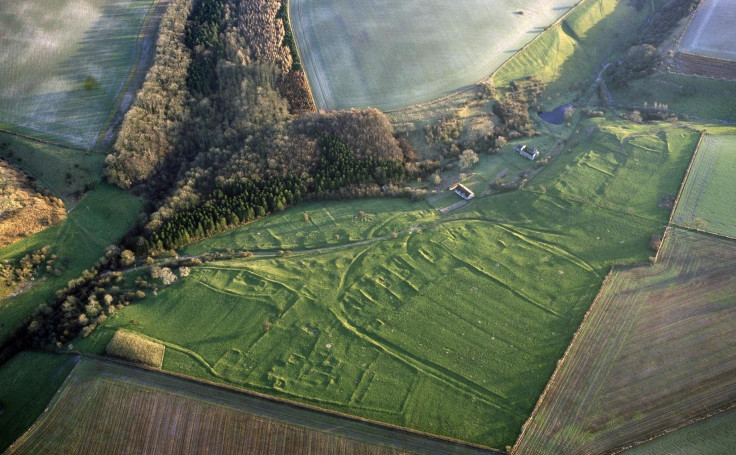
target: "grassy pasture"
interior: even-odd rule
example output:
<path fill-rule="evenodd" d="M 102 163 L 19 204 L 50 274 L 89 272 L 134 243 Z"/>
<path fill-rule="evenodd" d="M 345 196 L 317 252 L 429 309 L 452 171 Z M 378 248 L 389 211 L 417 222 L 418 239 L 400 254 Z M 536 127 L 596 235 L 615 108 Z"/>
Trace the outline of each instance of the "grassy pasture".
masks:
<path fill-rule="evenodd" d="M 663 193 L 676 194 L 698 136 L 688 129 L 614 121 L 607 129 L 592 120 L 581 123 L 578 144 L 562 152 L 525 190 L 478 198 L 450 215 L 440 216 L 424 202 L 386 199 L 306 204 L 188 247 L 186 255 L 226 249 L 265 251 L 292 248 L 291 257 L 262 256 L 214 262 L 193 268 L 188 278 L 114 315 L 87 338 L 74 343 L 77 348 L 100 354 L 118 328 L 141 333 L 166 345 L 163 368 L 369 418 L 496 447 L 512 444 L 612 263 L 646 261 L 650 235 L 662 232 L 670 212 L 656 207 Z M 603 172 L 591 171 L 590 150 L 613 154 L 618 162 Z M 491 161 L 478 164 L 478 173 L 492 179 L 499 168 Z M 591 188 L 611 188 L 590 199 Z M 524 159 L 508 151 L 502 160 Z"/>
<path fill-rule="evenodd" d="M 731 404 L 736 400 L 736 386 L 732 380 L 736 371 L 736 341 L 729 334 L 736 320 L 736 243 L 723 238 L 671 228 L 655 266 L 614 271 L 607 280 L 515 447 L 517 453 L 531 454 L 564 453 L 603 453 L 644 439 Z"/>
<path fill-rule="evenodd" d="M 298 250 L 331 247 L 388 236 L 395 232 L 403 231 L 418 223 L 425 223 L 436 219 L 437 215 L 425 201 L 419 201 L 412 203 L 402 199 L 386 198 L 333 202 L 312 202 L 303 204 L 283 212 L 277 213 L 248 225 L 196 243 L 184 249 L 182 254 L 195 255 L 213 251 L 238 250 Z M 361 210 L 367 215 L 362 219 L 358 216 Z M 309 217 L 307 222 L 304 218 L 305 213 Z"/>
<path fill-rule="evenodd" d="M 488 2 L 479 0 L 449 3 L 442 0 L 395 2 L 385 0 L 368 2 L 346 2 L 335 0 L 290 0 L 290 17 L 304 66 L 318 107 L 328 109 L 372 106 L 387 110 L 435 99 L 485 78 L 524 45 L 576 4 L 577 0 L 557 0 L 541 3 L 525 0 Z"/>
<path fill-rule="evenodd" d="M 57 196 L 63 200 L 69 209 L 78 201 L 80 196 L 91 187 L 99 183 L 105 156 L 100 153 L 85 152 L 80 150 L 56 146 L 5 133 L 0 133 L 0 155 L 6 158 L 26 170 Z"/>
<path fill-rule="evenodd" d="M 22 352 L 0 367 L 0 401 L 3 411 L 0 415 L 0 450 L 4 450 L 31 426 L 51 400 L 58 388 L 63 382 L 75 364 L 76 358 L 72 356 L 58 355 L 34 352 Z"/>
<path fill-rule="evenodd" d="M 615 51 L 620 41 L 635 33 L 645 23 L 650 12 L 648 7 L 638 13 L 628 2 L 621 0 L 585 0 L 561 21 L 551 27 L 526 47 L 524 51 L 512 56 L 492 77 L 495 87 L 504 87 L 512 81 L 534 75 L 549 83 L 544 101 L 552 108 L 573 100 L 580 94 L 579 90 L 585 90 L 598 74 L 602 60 Z"/>
<path fill-rule="evenodd" d="M 28 434 L 24 435 L 7 453 L 119 453 L 137 449 L 149 453 L 246 453 L 395 454 L 411 452 L 429 452 L 454 454 L 489 453 L 468 446 L 434 439 L 327 414 L 158 373 L 98 360 L 82 359 L 63 386 L 48 410 Z"/>
<path fill-rule="evenodd" d="M 704 0 L 695 14 L 680 42 L 679 50 L 690 53 L 718 59 L 736 61 L 736 50 L 734 46 L 736 35 L 733 26 L 736 21 L 736 0 Z"/>
<path fill-rule="evenodd" d="M 92 266 L 97 259 L 104 255 L 104 251 L 107 246 L 114 243 L 131 227 L 140 208 L 140 201 L 119 189 L 106 185 L 102 185 L 89 193 L 68 215 L 66 220 L 41 232 L 12 245 L 0 251 L 0 259 L 9 258 L 18 258 L 29 252 L 47 245 L 52 246 L 52 253 L 57 254 L 61 275 L 47 274 L 38 277 L 32 289 L 17 296 L 0 302 L 0 340 L 5 340 L 20 323 L 38 306 L 54 296 L 55 290 L 64 286 L 68 280 L 78 277 L 83 270 Z"/>
<path fill-rule="evenodd" d="M 582 200 L 604 208 L 647 218 L 660 220 L 668 213 L 657 205 L 664 194 L 676 195 L 700 135 L 698 131 L 666 124 L 651 124 L 639 125 L 613 118 L 605 119 L 590 119 L 577 125 L 580 133 L 569 151 L 570 157 L 562 156 L 550 164 L 549 169 L 530 183 L 532 190 L 572 200 Z"/>
<path fill-rule="evenodd" d="M 181 253 L 187 255 L 197 255 L 207 252 L 233 250 L 265 251 L 319 249 L 327 249 L 365 240 L 379 240 L 395 233 L 403 233 L 414 226 L 431 224 L 438 220 L 439 215 L 435 209 L 447 206 L 459 200 L 458 196 L 447 190 L 450 184 L 459 180 L 460 172 L 454 169 L 442 173 L 442 183 L 428 186 L 429 195 L 425 201 L 408 202 L 402 199 L 392 198 L 329 202 L 309 202 L 289 210 L 274 214 L 250 224 L 245 228 L 233 230 L 199 242 L 185 248 Z M 465 178 L 461 181 L 477 194 L 483 193 L 499 172 L 508 167 L 508 178 L 534 166 L 534 162 L 525 159 L 513 150 L 515 143 L 506 146 L 501 153 L 494 155 L 480 155 L 480 160 L 471 170 L 463 171 Z M 549 138 L 534 138 L 524 142 L 548 151 L 553 143 Z M 365 213 L 364 217 L 358 216 L 361 211 Z"/>
<path fill-rule="evenodd" d="M 102 127 L 110 117 L 118 96 L 137 57 L 138 32 L 152 5 L 152 0 L 59 0 L 51 3 L 37 0 L 20 2 L 4 0 L 0 4 L 0 27 L 3 31 L 3 44 L 0 55 L 0 127 L 85 148 L 93 146 Z"/>
<path fill-rule="evenodd" d="M 625 451 L 625 455 L 657 455 L 664 454 L 697 455 L 706 453 L 712 455 L 726 455 L 731 454 L 736 446 L 736 434 L 733 430 L 736 426 L 736 411 L 731 410 L 697 422 Z"/>
<path fill-rule="evenodd" d="M 638 220 L 615 224 L 619 216 L 598 210 L 582 211 L 567 234 L 550 233 L 522 223 L 498 225 L 487 219 L 449 222 L 392 239 L 331 251 L 307 253 L 279 259 L 264 258 L 226 261 L 193 268 L 188 279 L 115 315 L 77 348 L 98 350 L 119 326 L 158 339 L 167 346 L 163 368 L 202 375 L 206 378 L 404 426 L 499 447 L 512 442 L 588 303 L 594 296 L 605 270 L 604 262 L 578 244 L 605 232 L 613 238 L 600 249 L 618 260 L 641 260 L 649 236 L 641 234 Z M 528 192 L 517 203 L 535 205 L 537 210 L 554 209 L 558 203 Z M 556 222 L 561 225 L 571 220 L 558 211 Z M 579 245 L 556 245 L 566 237 Z M 603 222 L 616 227 L 606 232 Z"/>
<path fill-rule="evenodd" d="M 730 81 L 678 74 L 668 73 L 661 73 L 648 77 L 630 81 L 625 88 L 613 89 L 613 96 L 616 101 L 622 104 L 641 107 L 658 103 L 667 104 L 670 110 L 705 119 L 722 120 L 732 122 L 736 121 L 736 107 L 732 101 L 736 94 L 736 81 Z M 690 93 L 686 90 L 695 88 L 695 93 Z"/>
<path fill-rule="evenodd" d="M 736 197 L 736 166 L 733 159 L 736 148 L 736 135 L 706 135 L 697 151 L 689 174 L 673 217 L 672 221 L 678 224 L 732 237 L 736 237 L 736 207 L 732 202 Z"/>

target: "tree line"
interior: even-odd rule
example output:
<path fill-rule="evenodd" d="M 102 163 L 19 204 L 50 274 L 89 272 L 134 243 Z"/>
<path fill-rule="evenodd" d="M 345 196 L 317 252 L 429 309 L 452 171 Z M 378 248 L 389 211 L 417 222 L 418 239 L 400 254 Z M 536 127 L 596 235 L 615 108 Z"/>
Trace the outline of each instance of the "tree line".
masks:
<path fill-rule="evenodd" d="M 372 184 L 381 186 L 398 182 L 404 178 L 405 168 L 401 162 L 377 158 L 372 156 L 358 158 L 346 143 L 336 136 L 330 135 L 322 138 L 319 142 L 322 152 L 318 167 L 311 178 L 303 178 L 293 175 L 278 176 L 265 180 L 243 180 L 217 183 L 206 204 L 174 212 L 171 216 L 164 218 L 157 229 L 151 230 L 145 241 L 139 240 L 138 251 L 161 251 L 179 248 L 193 242 L 213 235 L 300 202 L 314 194 L 328 194 L 343 187 L 359 184 Z"/>

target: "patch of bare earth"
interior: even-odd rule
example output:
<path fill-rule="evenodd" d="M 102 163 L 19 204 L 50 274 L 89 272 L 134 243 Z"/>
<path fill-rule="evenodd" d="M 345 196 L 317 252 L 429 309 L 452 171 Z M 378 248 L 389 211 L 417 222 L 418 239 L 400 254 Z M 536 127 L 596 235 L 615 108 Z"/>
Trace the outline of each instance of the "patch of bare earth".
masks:
<path fill-rule="evenodd" d="M 0 161 L 0 248 L 3 248 L 65 219 L 66 213 L 63 202 L 52 195 L 46 190 L 38 187 L 30 176 L 4 161 Z"/>

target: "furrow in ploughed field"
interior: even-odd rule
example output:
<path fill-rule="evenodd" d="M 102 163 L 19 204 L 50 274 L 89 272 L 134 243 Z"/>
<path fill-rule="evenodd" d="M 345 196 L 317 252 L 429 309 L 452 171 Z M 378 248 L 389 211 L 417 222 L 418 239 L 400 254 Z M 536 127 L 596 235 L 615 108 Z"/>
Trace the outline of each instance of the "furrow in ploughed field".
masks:
<path fill-rule="evenodd" d="M 514 454 L 605 453 L 654 436 L 690 420 L 736 403 L 736 344 L 732 331 L 736 318 L 736 241 L 672 228 L 668 231 L 658 264 L 613 272 L 606 281 L 569 349 L 516 444 Z"/>

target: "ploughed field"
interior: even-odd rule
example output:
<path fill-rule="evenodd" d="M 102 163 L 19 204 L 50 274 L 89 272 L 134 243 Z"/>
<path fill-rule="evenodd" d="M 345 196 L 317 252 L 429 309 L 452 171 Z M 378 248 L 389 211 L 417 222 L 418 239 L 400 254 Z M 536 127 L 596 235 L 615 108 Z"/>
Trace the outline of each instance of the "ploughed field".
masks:
<path fill-rule="evenodd" d="M 127 453 L 132 448 L 147 453 L 283 453 L 360 454 L 383 455 L 404 453 L 408 451 L 467 454 L 488 452 L 462 445 L 339 417 L 316 411 L 158 373 L 95 359 L 81 359 L 62 386 L 47 410 L 32 428 L 8 450 L 7 454 L 38 453 Z"/>
<path fill-rule="evenodd" d="M 475 0 L 448 2 L 443 0 L 403 1 L 291 0 L 289 5 L 291 22 L 303 62 L 317 106 L 324 109 L 334 109 L 369 106 L 384 109 L 398 108 L 435 99 L 487 77 L 520 49 L 576 4 L 577 0 L 558 0 L 539 2 L 528 0 L 500 1 Z"/>
<path fill-rule="evenodd" d="M 138 34 L 152 4 L 153 0 L 90 0 L 26 1 L 0 0 L 0 26 L 2 41 L 0 48 L 0 127 L 85 148 L 91 148 L 109 117 L 138 53 Z"/>
<path fill-rule="evenodd" d="M 713 411 L 730 406 L 736 399 L 736 342 L 730 334 L 736 320 L 736 243 L 728 239 L 672 228 L 668 232 L 656 265 L 615 271 L 608 277 L 567 353 L 515 447 L 518 454 L 567 454 L 604 453 L 656 435 Z"/>

